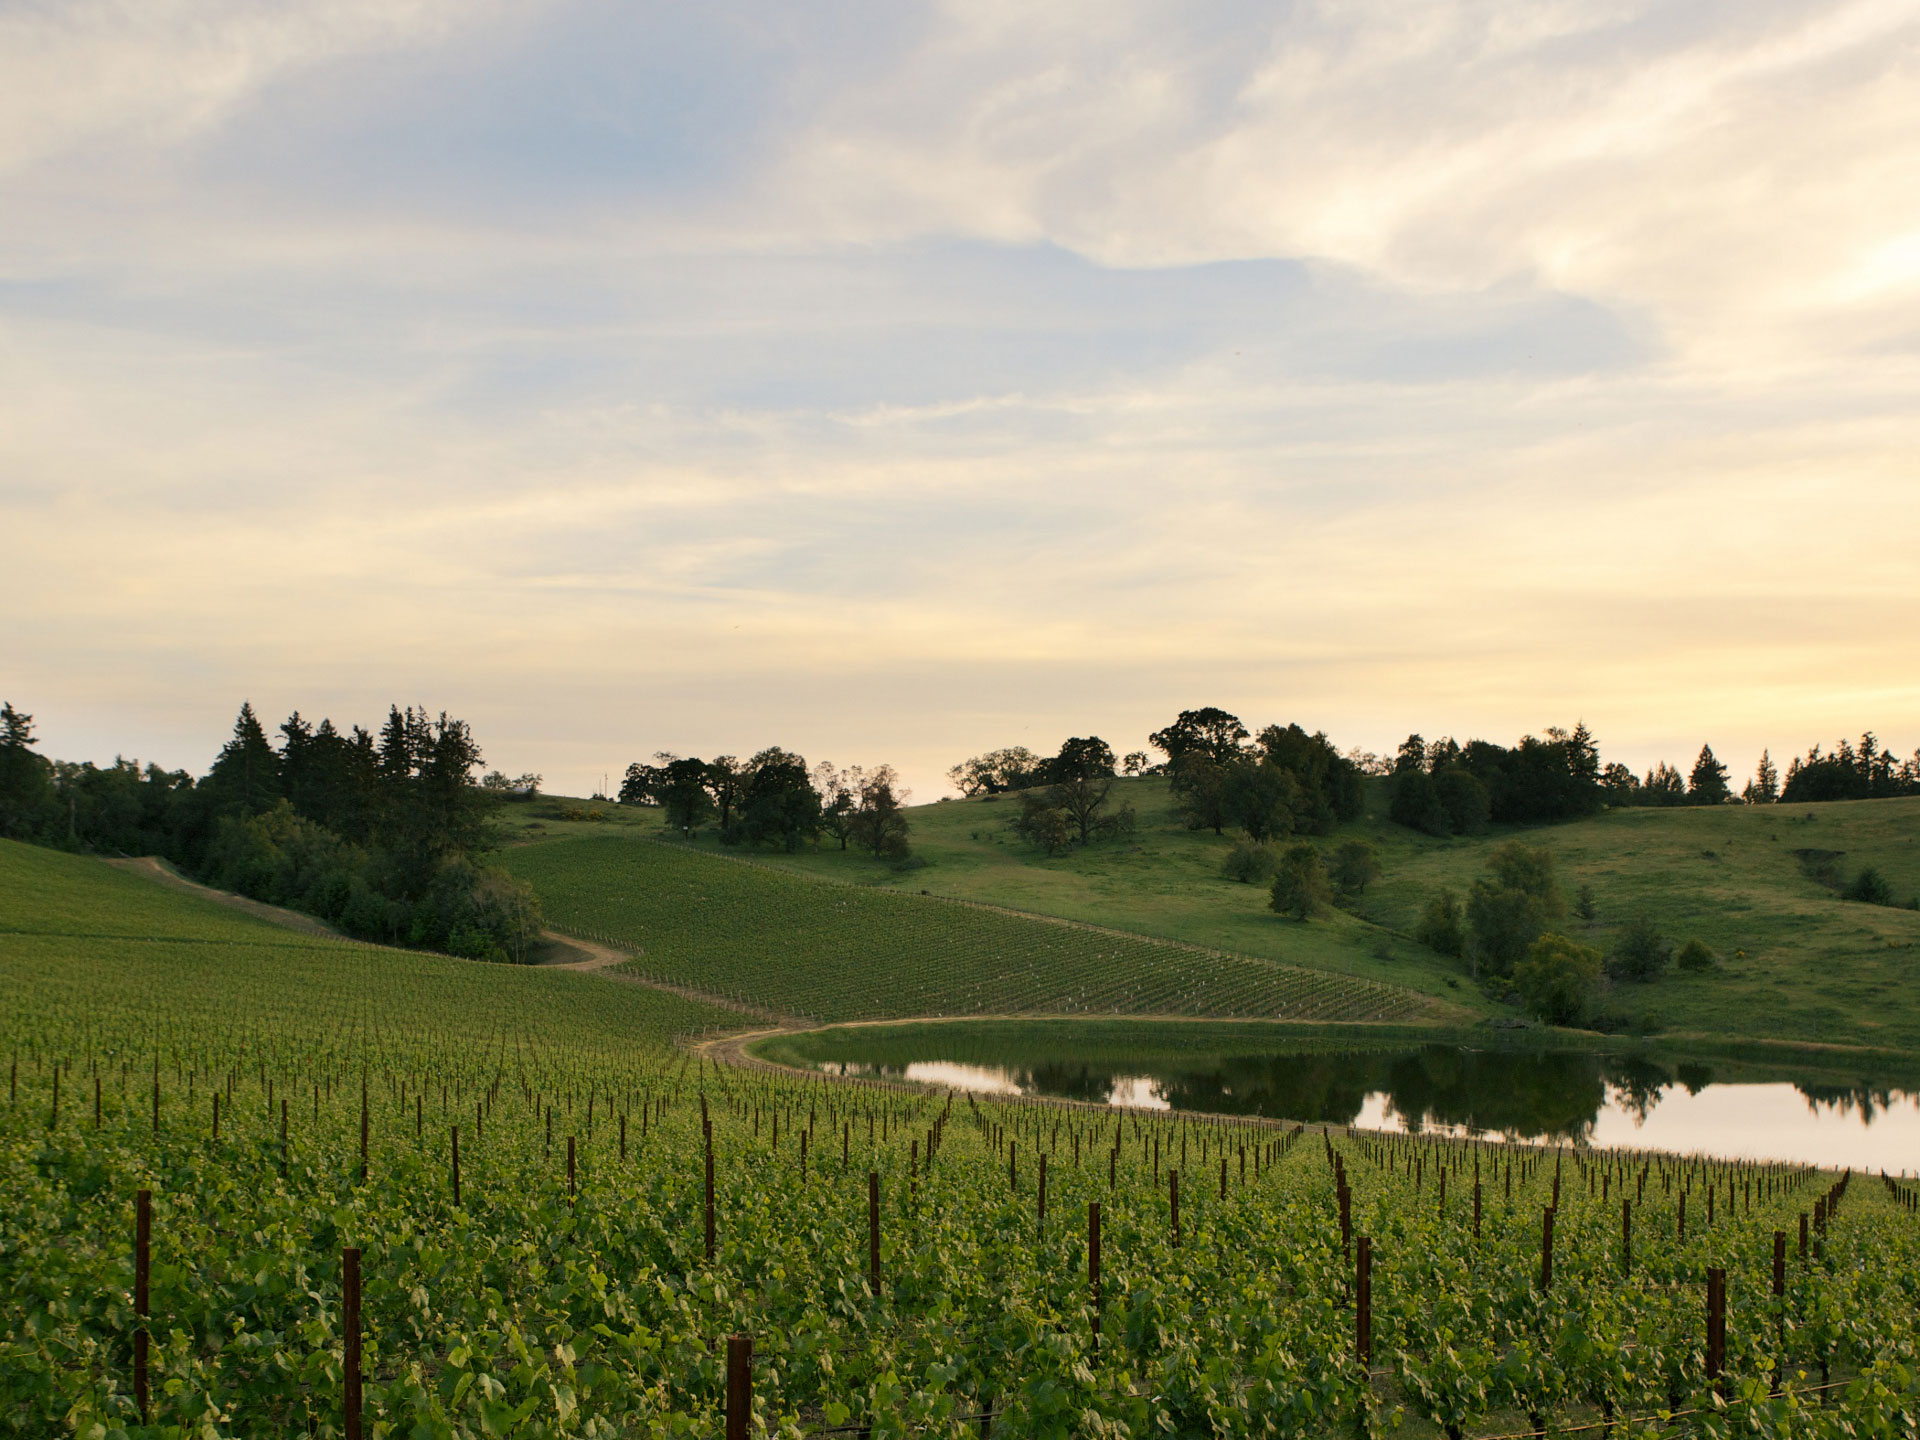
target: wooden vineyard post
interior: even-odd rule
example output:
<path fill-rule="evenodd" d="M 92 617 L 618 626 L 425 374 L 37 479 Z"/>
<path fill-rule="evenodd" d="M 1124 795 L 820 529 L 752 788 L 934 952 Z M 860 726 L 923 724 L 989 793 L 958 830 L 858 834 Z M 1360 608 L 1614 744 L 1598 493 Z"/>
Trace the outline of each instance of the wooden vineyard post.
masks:
<path fill-rule="evenodd" d="M 1713 1267 L 1707 1273 L 1706 1375 L 1716 1391 L 1724 1397 L 1726 1387 L 1723 1376 L 1725 1360 L 1725 1339 L 1726 1273 L 1723 1268 Z"/>
<path fill-rule="evenodd" d="M 1787 1236 L 1785 1230 L 1775 1230 L 1773 1238 L 1771 1289 L 1774 1302 L 1776 1323 L 1776 1360 L 1772 1388 L 1775 1395 L 1779 1394 L 1782 1387 L 1784 1364 L 1785 1276 Z"/>
<path fill-rule="evenodd" d="M 1550 1204 L 1543 1211 L 1543 1221 L 1540 1278 L 1540 1288 L 1543 1294 L 1550 1291 L 1552 1282 L 1553 1244 L 1555 1210 Z"/>
<path fill-rule="evenodd" d="M 1676 1214 L 1677 1236 L 1679 1240 L 1684 1241 L 1686 1229 L 1686 1206 L 1687 1192 L 1683 1189 L 1678 1198 Z"/>
<path fill-rule="evenodd" d="M 342 1253 L 343 1276 L 344 1408 L 344 1433 L 347 1440 L 362 1440 L 361 1313 L 360 1249 L 347 1247 Z"/>
<path fill-rule="evenodd" d="M 1809 1246 L 1808 1217 L 1805 1211 L 1799 1214 L 1799 1259 L 1803 1262 L 1807 1259 Z"/>
<path fill-rule="evenodd" d="M 1350 1256 L 1352 1252 L 1351 1215 L 1351 1191 L 1342 1180 L 1336 1194 L 1343 1245 L 1343 1257 Z"/>
<path fill-rule="evenodd" d="M 1621 1222 L 1622 1270 L 1623 1276 L 1631 1273 L 1632 1255 L 1632 1226 L 1631 1203 L 1624 1195 L 1621 1202 Z"/>
<path fill-rule="evenodd" d="M 1371 1238 L 1363 1235 L 1357 1239 L 1355 1262 L 1355 1358 L 1363 1369 L 1370 1367 L 1372 1346 L 1371 1283 Z"/>
<path fill-rule="evenodd" d="M 706 1261 L 711 1264 L 715 1258 L 716 1246 L 714 1162 L 710 1130 L 707 1130 L 704 1158 L 704 1250 Z"/>
<path fill-rule="evenodd" d="M 1098 1350 L 1102 1328 L 1101 1251 L 1101 1205 L 1097 1200 L 1089 1203 L 1088 1222 L 1089 1227 L 1088 1254 L 1090 1292 L 1093 1314 L 1092 1328 L 1094 1350 Z"/>
<path fill-rule="evenodd" d="M 870 1171 L 868 1177 L 868 1215 L 869 1269 L 870 1287 L 875 1295 L 879 1295 L 881 1278 L 880 1259 L 880 1208 L 879 1177 L 877 1171 Z"/>
<path fill-rule="evenodd" d="M 216 1145 L 220 1137 L 221 1094 L 216 1090 L 212 1096 L 212 1108 L 211 1139 Z M 57 1101 L 57 1080 L 58 1072 L 56 1068 L 56 1103 Z"/>
<path fill-rule="evenodd" d="M 1228 1163 L 1226 1155 L 1223 1150 L 1220 1160 L 1219 1198 L 1224 1201 L 1227 1193 L 1228 1177 Z"/>
<path fill-rule="evenodd" d="M 574 1202 L 576 1191 L 575 1137 L 570 1134 L 567 1138 L 567 1176 L 568 1196 L 570 1205 Z"/>
<path fill-rule="evenodd" d="M 359 1179 L 361 1184 L 365 1184 L 368 1177 L 368 1158 L 369 1114 L 366 1084 L 363 1076 L 360 1118 L 359 1147 L 360 1164 Z"/>
<path fill-rule="evenodd" d="M 1476 1177 L 1473 1189 L 1473 1233 L 1476 1241 L 1480 1240 L 1482 1227 L 1482 1193 L 1480 1180 Z"/>
<path fill-rule="evenodd" d="M 1179 1175 L 1177 1170 L 1169 1170 L 1171 1235 L 1173 1247 L 1178 1248 L 1180 1244 Z"/>
<path fill-rule="evenodd" d="M 149 1422 L 149 1385 L 148 1364 L 150 1339 L 146 1321 L 150 1312 L 151 1191 L 142 1188 L 136 1194 L 134 1309 L 141 1322 L 134 1333 L 134 1394 L 142 1425 Z"/>
<path fill-rule="evenodd" d="M 750 1428 L 752 1397 L 751 1373 L 752 1341 L 749 1335 L 735 1334 L 728 1337 L 727 1355 L 725 1424 L 727 1440 L 747 1440 Z"/>
<path fill-rule="evenodd" d="M 1017 1141 L 1009 1140 L 1008 1145 L 1009 1175 L 1010 1191 L 1017 1194 L 1018 1189 L 1017 1180 Z"/>
<path fill-rule="evenodd" d="M 460 1206 L 461 1197 L 459 1143 L 459 1130 L 457 1125 L 451 1128 L 451 1183 L 453 1204 L 456 1209 Z"/>

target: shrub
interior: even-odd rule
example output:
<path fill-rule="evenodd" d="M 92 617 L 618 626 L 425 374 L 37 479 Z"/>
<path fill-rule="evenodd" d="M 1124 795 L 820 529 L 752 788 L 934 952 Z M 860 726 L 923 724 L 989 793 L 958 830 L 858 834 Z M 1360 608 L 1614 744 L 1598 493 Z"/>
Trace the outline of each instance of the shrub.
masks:
<path fill-rule="evenodd" d="M 1844 892 L 1844 898 L 1854 901 L 1891 907 L 1895 903 L 1890 883 L 1871 865 L 1861 870 Z"/>
<path fill-rule="evenodd" d="M 1226 878 L 1243 883 L 1270 883 L 1277 872 L 1279 863 L 1279 853 L 1272 844 L 1242 838 L 1234 845 L 1222 864 L 1222 873 Z"/>
<path fill-rule="evenodd" d="M 1457 958 L 1463 955 L 1466 940 L 1463 911 L 1458 897 L 1451 889 L 1443 888 L 1429 899 L 1414 930 L 1414 939 L 1439 953 Z"/>
<path fill-rule="evenodd" d="M 1679 970 L 1696 973 L 1712 970 L 1717 958 L 1714 951 L 1698 938 L 1691 938 L 1681 946 L 1675 957 L 1675 962 Z"/>
<path fill-rule="evenodd" d="M 1600 951 L 1557 934 L 1547 933 L 1535 940 L 1513 971 L 1513 987 L 1529 1010 L 1540 1019 L 1555 1024 L 1571 1023 L 1585 1012 L 1599 984 L 1603 969 Z"/>
<path fill-rule="evenodd" d="M 1645 914 L 1637 914 L 1630 920 L 1617 939 L 1608 961 L 1609 972 L 1616 978 L 1643 982 L 1655 979 L 1666 967 L 1672 957 L 1672 945 Z"/>
<path fill-rule="evenodd" d="M 1324 862 L 1317 847 L 1308 842 L 1300 842 L 1288 847 L 1281 855 L 1271 890 L 1270 909 L 1303 922 L 1325 910 L 1330 902 L 1331 890 Z"/>

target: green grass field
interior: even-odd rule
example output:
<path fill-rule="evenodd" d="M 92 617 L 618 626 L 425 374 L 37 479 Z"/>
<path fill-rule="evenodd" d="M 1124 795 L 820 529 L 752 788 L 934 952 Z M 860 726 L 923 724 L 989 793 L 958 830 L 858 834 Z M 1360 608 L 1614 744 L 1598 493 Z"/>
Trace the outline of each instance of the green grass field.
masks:
<path fill-rule="evenodd" d="M 535 886 L 550 917 L 564 927 L 640 952 L 627 968 L 651 978 L 790 1015 L 826 1020 L 945 1014 L 1074 1013 L 1190 1014 L 1357 1021 L 1467 1018 L 1411 990 L 1347 975 L 998 911 L 949 899 L 840 885 L 629 835 L 607 833 L 522 846 L 505 853 L 506 867 Z"/>
<path fill-rule="evenodd" d="M 0 1129 L 0 1433 L 104 1440 L 345 1433 L 351 1333 L 368 1436 L 577 1440 L 722 1434 L 726 1336 L 751 1336 L 752 1436 L 786 1440 L 850 1433 L 944 1437 L 1066 1435 L 1484 1437 L 1712 1403 L 1700 1342 L 1710 1272 L 1727 1273 L 1727 1367 L 1737 1419 L 1753 1432 L 1836 1440 L 1912 1434 L 1920 1246 L 1910 1191 L 1859 1174 L 1806 1255 L 1789 1254 L 1782 1328 L 1766 1286 L 1772 1236 L 1838 1194 L 1842 1177 L 1793 1168 L 1334 1132 L 1192 1114 L 1114 1113 L 954 1097 L 718 1065 L 672 1042 L 744 1017 L 601 973 L 489 965 L 298 934 L 92 860 L 0 842 L 0 1049 L 11 1069 Z M 618 836 L 525 848 L 603 894 L 609 864 L 652 885 L 684 934 L 690 881 L 777 922 L 774 893 L 817 911 L 823 895 L 848 901 L 841 924 L 893 926 L 909 960 L 920 917 L 971 916 L 1014 927 L 1112 944 L 1091 933 L 923 898 L 832 886 Z M 1371 1241 L 1372 1363 L 1353 1360 L 1356 1236 Z M 139 1191 L 151 1194 L 151 1284 L 143 1314 L 134 1261 Z M 1134 1023 L 1104 1023 L 1088 1042 L 1114 1051 L 1156 1043 Z M 1546 1206 L 1557 1234 L 1552 1291 L 1537 1281 Z M 1085 1244 L 1097 1202 L 1104 1250 L 1096 1305 Z M 1623 1196 L 1636 1220 L 1630 1267 L 1617 1244 Z M 348 1332 L 348 1253 L 358 1258 L 360 1311 Z M 1229 1032 L 1212 1024 L 1181 1040 L 1218 1047 Z M 135 1365 L 148 1336 L 145 1415 Z"/>
<path fill-rule="evenodd" d="M 1707 1037 L 1727 1036 L 1902 1049 L 1920 1048 L 1920 913 L 1845 902 L 1808 875 L 1794 851 L 1830 851 L 1848 877 L 1868 863 L 1880 869 L 1901 899 L 1920 891 L 1920 798 L 1786 807 L 1615 811 L 1573 824 L 1435 841 L 1384 819 L 1385 792 L 1376 785 L 1367 817 L 1342 830 L 1376 844 L 1386 873 L 1355 911 L 1300 926 L 1270 913 L 1263 888 L 1225 880 L 1218 870 L 1232 840 L 1184 828 L 1160 779 L 1117 781 L 1114 796 L 1135 806 L 1139 827 L 1134 839 L 1047 859 L 1016 843 L 1006 830 L 1012 799 L 953 800 L 910 810 L 918 868 L 898 872 L 865 856 L 824 847 L 794 855 L 754 852 L 759 865 L 893 891 L 983 902 L 1416 989 L 1478 1016 L 1513 1013 L 1484 1001 L 1456 963 L 1415 943 L 1408 936 L 1425 898 L 1443 885 L 1464 894 L 1496 846 L 1514 835 L 1553 851 L 1569 901 L 1582 882 L 1593 886 L 1599 914 L 1591 927 L 1568 918 L 1570 933 L 1605 950 L 1626 919 L 1642 909 L 1675 941 L 1698 936 L 1722 957 L 1714 973 L 1613 987 L 1598 1003 L 1613 1026 Z M 659 813 L 607 807 L 600 823 L 560 822 L 551 803 L 514 812 L 527 839 L 660 835 Z M 693 848 L 732 854 L 707 834 Z"/>
<path fill-rule="evenodd" d="M 557 970 L 490 965 L 301 934 L 84 857 L 0 840 L 0 1003 L 18 1032 L 79 1012 L 131 1021 L 143 1009 L 229 1029 L 231 1043 L 244 1047 L 247 1036 L 294 1030 L 318 1036 L 357 1026 L 398 1040 L 401 1028 L 428 1014 L 467 1043 L 495 1051 L 558 1026 L 605 1045 L 647 1042 L 663 1047 L 675 1036 L 740 1023 L 738 1013 L 629 985 L 595 983 L 592 976 Z"/>

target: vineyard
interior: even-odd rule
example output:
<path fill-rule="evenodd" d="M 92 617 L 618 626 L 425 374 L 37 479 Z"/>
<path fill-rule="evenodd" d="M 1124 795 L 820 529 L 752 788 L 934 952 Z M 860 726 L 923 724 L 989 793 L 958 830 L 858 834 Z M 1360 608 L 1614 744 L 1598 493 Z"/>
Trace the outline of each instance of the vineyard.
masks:
<path fill-rule="evenodd" d="M 138 896 L 93 862 L 54 856 L 23 886 L 16 847 L 0 847 L 7 1102 L 0 1125 L 0 1432 L 97 1436 L 1131 1435 L 1598 1434 L 1912 1435 L 1919 1415 L 1920 1223 L 1911 1182 L 1679 1159 L 1307 1131 L 1290 1126 L 1001 1103 L 720 1068 L 671 1042 L 724 1021 L 716 1011 L 598 975 L 538 973 L 292 938 L 158 890 Z M 126 942 L 126 907 L 152 898 L 150 940 Z"/>
<path fill-rule="evenodd" d="M 627 968 L 639 974 L 737 1003 L 821 1021 L 924 1015 L 1032 1013 L 1114 1013 L 1269 1017 L 1300 1020 L 1375 1021 L 1432 1018 L 1445 1012 L 1442 1003 L 1391 985 L 1219 951 L 1015 914 L 969 903 L 817 881 L 761 867 L 615 836 L 529 845 L 507 852 L 506 865 L 537 889 L 549 916 L 564 929 L 638 952 Z"/>

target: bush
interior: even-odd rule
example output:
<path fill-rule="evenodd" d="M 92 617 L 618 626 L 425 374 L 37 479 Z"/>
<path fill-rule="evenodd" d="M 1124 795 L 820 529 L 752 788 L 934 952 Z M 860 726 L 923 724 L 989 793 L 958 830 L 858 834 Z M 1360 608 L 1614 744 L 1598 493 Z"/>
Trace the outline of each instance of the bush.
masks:
<path fill-rule="evenodd" d="M 1609 972 L 1616 978 L 1644 982 L 1654 980 L 1666 967 L 1672 957 L 1672 946 L 1648 917 L 1643 913 L 1634 915 L 1617 939 L 1608 961 Z"/>
<path fill-rule="evenodd" d="M 1596 991 L 1603 971 L 1601 956 L 1597 950 L 1560 935 L 1551 933 L 1540 936 L 1529 948 L 1525 957 L 1514 967 L 1513 987 L 1527 1008 L 1541 1020 L 1555 1024 L 1569 1024 L 1584 1014 Z"/>
<path fill-rule="evenodd" d="M 1259 883 L 1270 883 L 1277 872 L 1279 863 L 1279 852 L 1269 843 L 1240 839 L 1233 847 L 1223 862 L 1221 872 L 1225 878 L 1248 884 Z"/>
<path fill-rule="evenodd" d="M 1414 930 L 1414 939 L 1439 953 L 1457 958 L 1464 954 L 1466 936 L 1463 911 L 1457 895 L 1450 889 L 1443 888 L 1429 899 Z"/>
<path fill-rule="evenodd" d="M 1675 962 L 1681 971 L 1696 973 L 1713 970 L 1717 958 L 1716 953 L 1699 938 L 1691 938 L 1682 945 L 1675 958 Z"/>
<path fill-rule="evenodd" d="M 1279 857 L 1279 866 L 1271 888 L 1270 909 L 1303 922 L 1325 911 L 1331 899 L 1331 890 L 1324 862 L 1317 847 L 1306 841 L 1289 846 Z"/>
<path fill-rule="evenodd" d="M 1890 884 L 1874 867 L 1869 866 L 1862 869 L 1844 892 L 1844 898 L 1854 901 L 1891 907 L 1895 902 Z"/>

